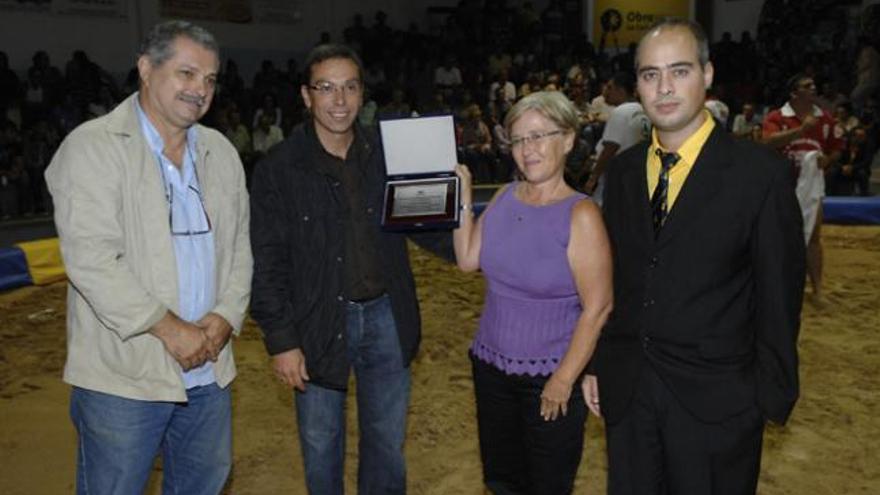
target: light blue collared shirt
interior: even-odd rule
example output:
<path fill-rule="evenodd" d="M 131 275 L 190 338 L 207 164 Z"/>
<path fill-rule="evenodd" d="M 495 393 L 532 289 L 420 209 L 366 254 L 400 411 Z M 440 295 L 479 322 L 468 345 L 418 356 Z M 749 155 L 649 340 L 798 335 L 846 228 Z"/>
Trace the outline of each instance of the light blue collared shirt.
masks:
<path fill-rule="evenodd" d="M 202 199 L 198 175 L 195 168 L 196 144 L 196 132 L 194 126 L 187 130 L 187 144 L 182 166 L 179 170 L 162 152 L 164 145 L 162 138 L 147 117 L 136 98 L 135 103 L 143 134 L 155 158 L 163 183 L 163 192 L 169 204 L 171 231 L 177 266 L 179 293 L 179 317 L 187 321 L 196 322 L 214 308 L 216 302 L 214 237 L 209 218 Z M 183 381 L 187 389 L 216 382 L 212 362 L 208 361 L 203 366 L 183 372 Z"/>

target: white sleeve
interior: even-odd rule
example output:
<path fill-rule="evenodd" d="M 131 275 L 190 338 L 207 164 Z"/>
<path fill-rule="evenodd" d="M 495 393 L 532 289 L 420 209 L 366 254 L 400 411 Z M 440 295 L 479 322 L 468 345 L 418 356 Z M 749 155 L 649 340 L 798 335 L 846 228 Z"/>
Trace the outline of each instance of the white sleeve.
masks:
<path fill-rule="evenodd" d="M 609 118 L 605 125 L 601 140 L 603 142 L 612 142 L 619 145 L 625 141 L 628 124 L 627 123 L 627 113 L 622 111 L 618 108 L 615 108 L 610 114 Z"/>

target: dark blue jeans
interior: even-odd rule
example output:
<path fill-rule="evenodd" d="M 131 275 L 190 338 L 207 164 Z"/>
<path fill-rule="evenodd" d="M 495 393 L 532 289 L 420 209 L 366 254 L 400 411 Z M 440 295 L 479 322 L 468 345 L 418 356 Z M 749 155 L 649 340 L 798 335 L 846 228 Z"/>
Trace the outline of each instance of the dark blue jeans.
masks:
<path fill-rule="evenodd" d="M 587 410 L 578 380 L 572 390 L 567 415 L 546 422 L 540 415 L 540 396 L 548 377 L 544 376 L 511 375 L 471 355 L 477 410 L 480 449 L 485 486 L 495 495 L 563 495 L 572 493 L 574 479 L 581 459 Z"/>
<path fill-rule="evenodd" d="M 161 451 L 163 460 L 163 494 L 216 495 L 223 488 L 231 467 L 231 400 L 229 388 L 222 389 L 213 384 L 187 390 L 188 403 L 180 403 L 134 400 L 74 387 L 71 394 L 70 416 L 78 433 L 76 494 L 143 494 L 157 454 Z"/>
<path fill-rule="evenodd" d="M 357 405 L 360 438 L 359 442 L 358 495 L 379 494 L 406 494 L 405 462 L 403 452 L 410 387 L 410 369 L 404 365 L 396 328 L 388 296 L 382 297 L 363 303 L 349 302 L 347 317 L 348 356 L 355 372 Z M 344 474 L 346 392 L 308 384 L 305 392 L 296 392 L 296 409 L 301 447 L 305 466 L 307 487 L 310 495 L 342 495 Z"/>

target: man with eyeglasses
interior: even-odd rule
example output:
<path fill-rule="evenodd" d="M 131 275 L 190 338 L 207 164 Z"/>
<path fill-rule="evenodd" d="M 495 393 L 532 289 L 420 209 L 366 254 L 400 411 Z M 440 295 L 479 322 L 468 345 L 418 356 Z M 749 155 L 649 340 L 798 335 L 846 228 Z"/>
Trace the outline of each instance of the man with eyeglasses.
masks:
<path fill-rule="evenodd" d="M 55 218 L 68 277 L 68 353 L 63 377 L 72 387 L 70 414 L 78 434 L 77 493 L 143 493 L 159 451 L 163 461 L 163 493 L 216 494 L 222 490 L 232 465 L 230 383 L 236 374 L 229 337 L 240 331 L 249 299 L 252 264 L 249 240 L 249 205 L 242 166 L 235 148 L 219 132 L 196 124 L 211 104 L 219 65 L 217 42 L 209 32 L 188 22 L 172 21 L 154 26 L 143 41 L 137 63 L 141 89 L 107 115 L 80 126 L 67 137 L 45 173 L 55 204 Z"/>
<path fill-rule="evenodd" d="M 375 135 L 357 124 L 357 116 L 363 102 L 362 65 L 354 51 L 342 45 L 322 45 L 313 49 L 305 62 L 307 79 L 300 92 L 312 118 L 297 127 L 256 166 L 252 191 L 252 243 L 255 260 L 251 313 L 262 329 L 275 376 L 293 390 L 308 493 L 343 495 L 347 387 L 351 368 L 355 373 L 360 440 L 359 445 L 358 494 L 401 494 L 407 491 L 403 450 L 410 385 L 409 366 L 420 341 L 420 320 L 413 276 L 409 264 L 405 236 L 379 230 L 385 175 L 383 157 Z"/>

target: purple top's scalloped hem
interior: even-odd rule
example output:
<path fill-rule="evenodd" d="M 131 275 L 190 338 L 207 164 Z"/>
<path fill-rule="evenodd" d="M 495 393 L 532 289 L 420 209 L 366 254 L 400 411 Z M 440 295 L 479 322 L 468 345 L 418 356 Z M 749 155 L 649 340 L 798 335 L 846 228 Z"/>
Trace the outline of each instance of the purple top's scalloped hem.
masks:
<path fill-rule="evenodd" d="M 556 357 L 544 358 L 532 358 L 520 359 L 507 357 L 499 353 L 476 341 L 471 344 L 471 352 L 479 359 L 511 375 L 549 376 L 556 370 L 561 359 Z"/>

